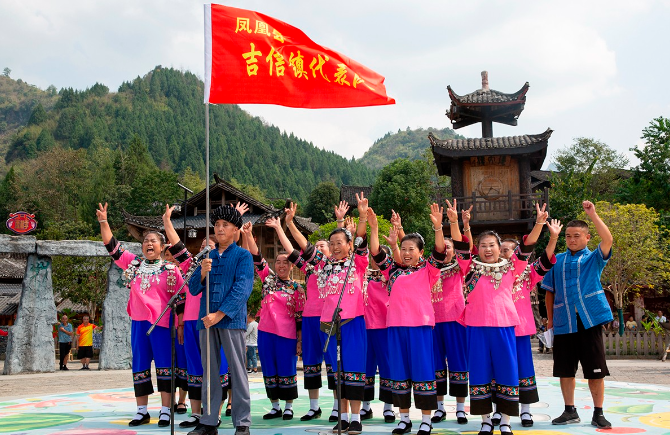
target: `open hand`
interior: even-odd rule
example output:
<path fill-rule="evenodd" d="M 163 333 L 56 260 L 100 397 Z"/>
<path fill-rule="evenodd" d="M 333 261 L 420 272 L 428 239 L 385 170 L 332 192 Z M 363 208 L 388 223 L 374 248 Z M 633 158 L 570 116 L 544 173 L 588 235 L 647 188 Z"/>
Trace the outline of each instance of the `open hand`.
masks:
<path fill-rule="evenodd" d="M 334 211 L 336 218 L 338 221 L 343 219 L 346 215 L 350 208 L 347 202 L 345 201 L 340 201 L 339 205 L 335 207 Z"/>
<path fill-rule="evenodd" d="M 265 223 L 265 225 L 276 230 L 281 227 L 281 223 L 279 218 L 275 217 L 268 219 Z"/>
<path fill-rule="evenodd" d="M 443 217 L 444 209 L 434 202 L 431 206 L 431 212 L 430 216 L 434 229 L 442 226 Z M 457 219 L 457 212 L 456 214 L 456 221 Z M 454 202 L 455 205 L 455 199 Z"/>
<path fill-rule="evenodd" d="M 391 225 L 395 227 L 402 227 L 402 223 L 401 218 L 399 214 L 393 210 L 392 211 L 392 215 L 390 221 Z"/>
<path fill-rule="evenodd" d="M 371 208 L 367 208 L 367 212 L 366 216 L 367 216 L 368 223 L 371 229 L 378 228 L 378 222 L 377 217 L 373 209 L 370 207 Z"/>
<path fill-rule="evenodd" d="M 547 226 L 551 238 L 558 238 L 560 234 L 563 227 L 561 224 L 560 220 L 555 219 L 551 219 Z"/>
<path fill-rule="evenodd" d="M 393 226 L 389 231 L 389 236 L 382 235 L 390 247 L 397 246 L 398 238 L 398 232 L 395 226 Z"/>
<path fill-rule="evenodd" d="M 244 203 L 242 203 L 238 201 L 236 205 L 235 204 L 235 209 L 239 212 L 241 216 L 245 214 L 249 209 L 249 208 L 248 204 Z"/>

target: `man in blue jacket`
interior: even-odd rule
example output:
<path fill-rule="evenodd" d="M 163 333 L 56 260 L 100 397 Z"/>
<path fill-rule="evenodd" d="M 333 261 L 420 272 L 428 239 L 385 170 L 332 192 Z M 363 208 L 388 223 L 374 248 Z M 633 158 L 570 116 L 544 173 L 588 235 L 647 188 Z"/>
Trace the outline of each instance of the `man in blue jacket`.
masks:
<path fill-rule="evenodd" d="M 251 422 L 249 385 L 245 365 L 245 338 L 247 311 L 247 302 L 253 288 L 254 269 L 251 254 L 236 244 L 242 224 L 242 217 L 236 209 L 228 204 L 214 209 L 210 217 L 217 241 L 216 247 L 195 271 L 189 282 L 189 290 L 193 296 L 205 291 L 208 272 L 210 283 L 210 302 L 207 308 L 205 294 L 201 299 L 200 311 L 198 325 L 202 362 L 205 372 L 202 395 L 206 397 L 208 389 L 210 396 L 210 408 L 204 408 L 200 423 L 189 435 L 218 435 L 219 410 L 223 399 L 219 373 L 220 363 L 220 350 L 222 346 L 229 366 L 232 395 L 235 399 L 232 405 L 232 419 L 236 430 L 235 435 L 249 435 L 249 427 Z M 207 334 L 209 334 L 209 372 L 213 375 L 207 379 Z"/>
<path fill-rule="evenodd" d="M 545 276 L 542 283 L 542 288 L 546 289 L 546 303 L 548 322 L 548 329 L 554 328 L 553 362 L 553 376 L 560 378 L 560 384 L 565 406 L 565 410 L 562 415 L 552 421 L 555 426 L 581 422 L 574 404 L 575 379 L 578 363 L 581 363 L 584 377 L 587 380 L 594 404 L 594 411 L 591 424 L 601 429 L 611 429 L 611 423 L 605 419 L 602 408 L 604 400 L 604 377 L 609 375 L 605 356 L 601 325 L 612 322 L 612 312 L 601 284 L 600 279 L 603 270 L 611 255 L 613 238 L 608 228 L 596 212 L 594 204 L 586 200 L 582 204 L 586 214 L 593 223 L 601 241 L 593 252 L 586 248 L 591 236 L 587 222 L 575 219 L 567 224 L 565 232 L 567 251 L 557 255 L 555 265 Z"/>

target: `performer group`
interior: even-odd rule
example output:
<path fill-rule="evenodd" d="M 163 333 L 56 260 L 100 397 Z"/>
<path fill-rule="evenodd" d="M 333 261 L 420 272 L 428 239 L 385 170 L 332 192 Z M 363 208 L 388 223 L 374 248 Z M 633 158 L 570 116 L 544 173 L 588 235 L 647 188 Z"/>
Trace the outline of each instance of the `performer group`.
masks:
<path fill-rule="evenodd" d="M 303 388 L 308 391 L 310 406 L 300 421 L 321 420 L 320 393 L 324 360 L 328 387 L 333 393 L 333 407 L 327 419 L 340 431 L 355 435 L 363 431 L 362 421 L 373 418 L 376 376 L 384 423 L 395 423 L 392 434 L 416 433 L 430 435 L 434 425 L 446 420 L 445 396 L 455 397 L 456 423 L 468 424 L 468 414 L 481 416 L 480 435 L 492 435 L 495 425 L 501 433 L 512 434 L 511 417 L 519 417 L 522 427 L 534 426 L 530 405 L 539 401 L 531 351 L 531 336 L 537 334 L 530 295 L 540 281 L 547 292 L 549 328 L 555 327 L 554 376 L 560 377 L 566 411 L 551 423 L 567 424 L 581 421 L 574 406 L 574 376 L 580 362 L 595 402 L 592 424 L 603 430 L 612 427 L 602 413 L 606 367 L 599 325 L 611 321 L 611 313 L 598 279 L 611 253 L 612 236 L 588 200 L 582 204 L 603 242 L 592 252 L 585 246 L 590 238 L 588 223 L 573 220 L 566 225 L 566 253 L 553 255 L 563 226 L 546 212 L 546 205 L 536 205 L 536 220 L 532 231 L 521 239 L 502 239 L 494 230 L 482 231 L 475 240 L 469 226 L 471 207 L 458 213 L 456 200 L 446 202 L 446 209 L 433 203 L 427 211 L 433 226 L 434 248 L 426 253 L 423 235 L 405 232 L 400 215 L 393 211 L 390 230 L 380 242 L 378 217 L 362 193 L 357 195 L 358 223 L 346 217 L 349 207 L 345 201 L 335 207 L 337 226 L 327 239 L 311 244 L 295 226 L 296 204 L 285 210 L 285 224 L 297 246 L 293 246 L 278 218 L 270 218 L 265 225 L 275 231 L 283 249 L 275 258 L 272 270 L 259 250 L 249 221 L 243 225 L 244 204 L 219 206 L 209 216 L 215 233 L 200 246 L 211 249 L 202 262 L 188 251 L 171 224 L 171 206 L 163 214 L 164 233 L 149 231 L 142 242 L 142 257 L 129 253 L 113 236 L 107 222 L 107 203 L 96 211 L 104 244 L 117 265 L 122 268 L 130 293 L 127 311 L 132 320 L 132 368 L 137 410 L 129 426 L 149 424 L 148 396 L 154 392 L 150 368 L 153 360 L 162 403 L 157 426 L 169 426 L 171 413 L 185 413 L 187 392 L 192 414 L 178 426 L 192 429 L 189 435 L 216 435 L 225 398 L 237 435 L 248 435 L 251 424 L 250 397 L 245 361 L 244 333 L 247 328 L 247 303 L 256 273 L 263 285 L 260 312 L 248 314 L 250 318 L 258 317 L 258 349 L 265 388 L 270 405 L 263 419 L 294 419 L 293 401 L 298 398 L 297 359 L 303 357 Z M 171 398 L 171 328 L 176 328 L 176 385 L 179 389 L 177 404 Z M 533 251 L 545 224 L 550 238 L 539 258 L 533 260 Z M 341 344 L 341 368 L 338 397 L 338 338 L 331 336 L 337 309 Z M 146 333 L 179 289 L 175 309 L 160 320 L 151 334 Z M 294 266 L 305 274 L 304 285 L 291 278 Z M 410 421 L 411 404 L 422 412 L 421 422 Z M 449 239 L 443 235 L 443 225 L 449 225 Z M 209 307 L 203 295 L 209 287 Z"/>

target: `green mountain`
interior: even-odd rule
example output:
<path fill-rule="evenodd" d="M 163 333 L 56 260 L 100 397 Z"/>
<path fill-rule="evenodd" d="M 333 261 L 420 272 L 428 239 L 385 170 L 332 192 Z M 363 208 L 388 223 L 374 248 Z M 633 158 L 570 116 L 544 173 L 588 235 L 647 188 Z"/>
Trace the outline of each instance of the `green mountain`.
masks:
<path fill-rule="evenodd" d="M 115 150 L 127 151 L 136 135 L 145 144 L 155 165 L 162 170 L 182 174 L 189 169 L 203 175 L 205 171 L 205 144 L 203 84 L 194 74 L 158 66 L 147 74 L 122 84 L 115 94 L 99 82 L 86 90 L 62 89 L 57 94 L 53 88 L 43 91 L 8 77 L 0 77 L 0 150 L 4 155 L 7 166 L 0 166 L 0 175 L 5 175 L 8 165 L 20 160 L 32 159 L 56 146 L 74 150 L 106 147 Z M 259 117 L 253 117 L 236 105 L 210 106 L 210 172 L 243 184 L 260 186 L 268 197 L 290 197 L 303 202 L 320 181 L 332 181 L 337 185 L 371 185 L 374 180 L 374 172 L 361 162 L 344 158 L 331 151 L 321 150 L 312 144 L 265 123 Z"/>
<path fill-rule="evenodd" d="M 389 132 L 382 138 L 377 140 L 369 150 L 358 161 L 364 164 L 374 170 L 378 170 L 390 163 L 399 158 L 407 158 L 411 160 L 419 159 L 430 145 L 427 134 L 431 132 L 440 139 L 460 138 L 464 137 L 457 134 L 450 128 L 438 129 L 431 128 L 425 129 L 421 128 L 413 130 L 408 127 L 406 130 L 400 130 L 396 133 Z"/>

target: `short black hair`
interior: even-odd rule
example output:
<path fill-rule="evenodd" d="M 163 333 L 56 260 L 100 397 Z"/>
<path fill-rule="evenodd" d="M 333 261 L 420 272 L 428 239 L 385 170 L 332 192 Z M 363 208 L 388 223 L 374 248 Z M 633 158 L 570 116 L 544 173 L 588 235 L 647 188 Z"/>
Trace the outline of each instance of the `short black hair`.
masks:
<path fill-rule="evenodd" d="M 500 246 L 502 242 L 500 237 L 497 232 L 496 232 L 492 230 L 488 230 L 483 232 L 479 234 L 478 239 L 478 245 L 484 237 L 492 236 L 496 239 L 499 246 Z"/>
<path fill-rule="evenodd" d="M 416 244 L 420 251 L 424 249 L 424 245 L 425 243 L 423 238 L 420 234 L 415 232 L 416 233 L 411 233 L 407 234 L 403 237 L 401 241 L 401 246 L 404 241 L 412 241 Z"/>
<path fill-rule="evenodd" d="M 340 233 L 344 234 L 347 241 L 348 242 L 352 241 L 352 235 L 350 231 L 345 228 L 337 228 L 331 232 L 328 238 L 328 242 L 335 235 Z"/>
<path fill-rule="evenodd" d="M 566 229 L 572 227 L 580 228 L 585 229 L 588 233 L 589 229 L 588 223 L 582 220 L 572 220 L 566 224 Z"/>

